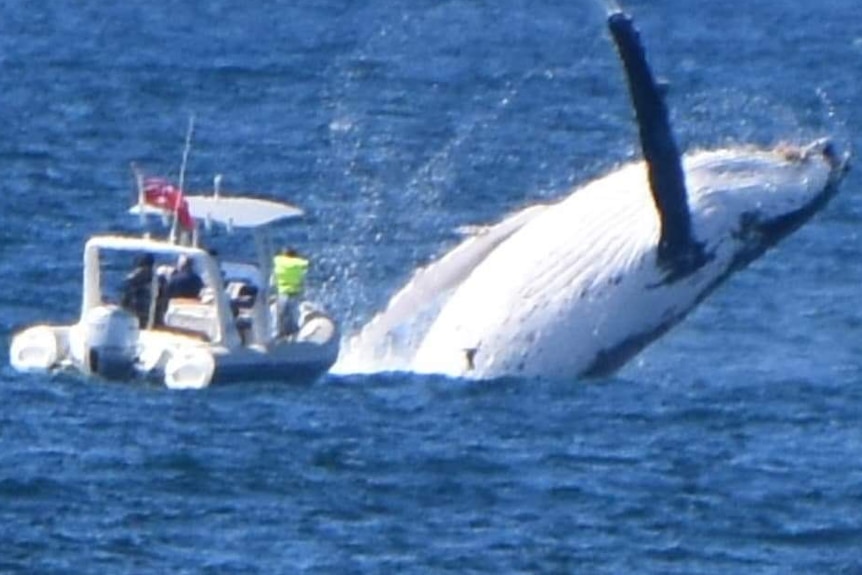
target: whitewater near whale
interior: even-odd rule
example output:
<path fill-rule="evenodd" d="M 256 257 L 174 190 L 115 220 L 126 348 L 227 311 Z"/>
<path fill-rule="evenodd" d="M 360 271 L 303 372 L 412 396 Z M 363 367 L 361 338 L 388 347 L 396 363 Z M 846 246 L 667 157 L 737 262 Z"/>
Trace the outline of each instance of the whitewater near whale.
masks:
<path fill-rule="evenodd" d="M 463 241 L 441 259 L 418 271 L 382 312 L 351 339 L 335 370 L 341 372 L 402 370 L 479 379 L 513 376 L 563 380 L 611 374 L 682 319 L 716 287 L 810 219 L 833 197 L 848 168 L 848 154 L 840 154 L 827 138 L 799 146 L 784 145 L 769 150 L 745 146 L 680 154 L 674 139 L 663 94 L 652 73 L 638 33 L 629 15 L 615 10 L 606 21 L 622 61 L 638 125 L 644 160 L 625 166 L 578 189 L 557 203 L 531 206 Z"/>

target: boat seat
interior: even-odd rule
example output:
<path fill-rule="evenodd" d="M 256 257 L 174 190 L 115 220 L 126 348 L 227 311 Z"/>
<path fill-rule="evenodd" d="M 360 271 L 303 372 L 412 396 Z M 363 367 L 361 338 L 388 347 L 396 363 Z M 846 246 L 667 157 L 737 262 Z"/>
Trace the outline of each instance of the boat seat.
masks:
<path fill-rule="evenodd" d="M 164 318 L 165 327 L 174 328 L 201 333 L 213 342 L 218 334 L 218 319 L 215 306 L 210 303 L 203 303 L 196 299 L 175 298 L 170 300 Z"/>

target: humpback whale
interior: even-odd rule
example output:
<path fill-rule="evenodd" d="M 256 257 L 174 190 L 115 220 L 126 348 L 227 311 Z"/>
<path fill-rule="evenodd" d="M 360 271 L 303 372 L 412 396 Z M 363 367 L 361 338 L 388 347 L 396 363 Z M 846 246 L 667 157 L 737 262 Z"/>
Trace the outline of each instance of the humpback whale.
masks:
<path fill-rule="evenodd" d="M 556 203 L 530 206 L 477 233 L 425 268 L 418 270 L 387 306 L 348 343 L 348 352 L 336 366 L 336 371 L 413 371 L 476 379 L 507 377 L 570 379 L 609 375 L 679 322 L 728 277 L 745 266 L 811 218 L 834 196 L 849 166 L 849 154 L 840 154 L 827 138 L 799 146 L 784 145 L 769 149 L 744 146 L 680 154 L 672 131 L 662 91 L 652 73 L 638 32 L 628 14 L 615 10 L 606 21 L 623 66 L 639 131 L 643 161 L 633 162 L 583 186 Z"/>

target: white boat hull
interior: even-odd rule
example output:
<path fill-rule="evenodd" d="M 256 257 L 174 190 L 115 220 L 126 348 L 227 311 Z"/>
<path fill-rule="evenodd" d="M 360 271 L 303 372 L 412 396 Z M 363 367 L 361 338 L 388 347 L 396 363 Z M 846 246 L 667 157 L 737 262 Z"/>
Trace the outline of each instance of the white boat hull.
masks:
<path fill-rule="evenodd" d="M 293 338 L 276 339 L 267 346 L 251 346 L 232 349 L 212 345 L 198 337 L 166 330 L 140 330 L 133 355 L 128 358 L 128 370 L 123 369 L 122 355 L 109 356 L 101 349 L 95 350 L 86 326 L 80 323 L 72 326 L 33 326 L 14 336 L 10 350 L 10 362 L 15 369 L 22 372 L 41 372 L 70 368 L 89 375 L 97 375 L 110 379 L 145 379 L 159 381 L 174 389 L 202 388 L 214 384 L 267 380 L 299 383 L 312 382 L 326 373 L 335 362 L 339 349 L 339 333 L 329 318 L 315 318 L 316 326 L 310 326 Z M 322 330 L 330 334 L 326 340 L 301 340 Z"/>

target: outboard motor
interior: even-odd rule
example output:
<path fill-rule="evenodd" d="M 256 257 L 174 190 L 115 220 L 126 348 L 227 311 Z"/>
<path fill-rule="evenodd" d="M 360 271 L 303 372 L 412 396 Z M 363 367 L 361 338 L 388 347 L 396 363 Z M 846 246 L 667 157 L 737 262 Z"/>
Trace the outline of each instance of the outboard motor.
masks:
<path fill-rule="evenodd" d="M 140 330 L 138 318 L 131 313 L 117 306 L 109 305 L 94 308 L 87 313 L 83 321 L 85 349 L 84 364 L 91 373 L 97 374 L 107 379 L 123 379 L 132 375 L 134 365 L 137 359 L 139 334 Z"/>

